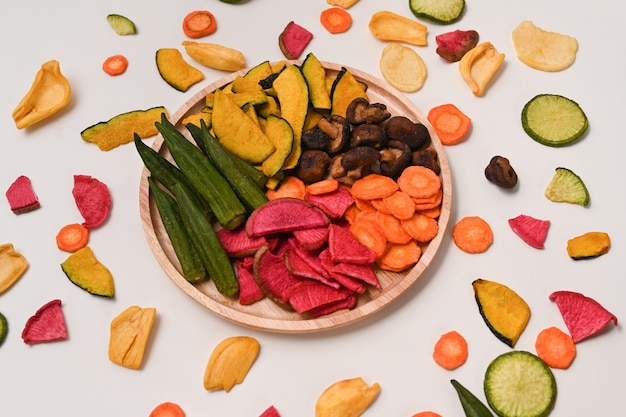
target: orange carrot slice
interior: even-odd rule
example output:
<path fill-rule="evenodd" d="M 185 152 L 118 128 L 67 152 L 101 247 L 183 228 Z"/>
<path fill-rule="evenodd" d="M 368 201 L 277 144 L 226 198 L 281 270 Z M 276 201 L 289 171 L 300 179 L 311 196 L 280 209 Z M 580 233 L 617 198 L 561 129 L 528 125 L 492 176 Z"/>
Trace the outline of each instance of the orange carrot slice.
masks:
<path fill-rule="evenodd" d="M 378 266 L 382 269 L 394 272 L 401 272 L 411 267 L 416 264 L 421 256 L 421 249 L 415 240 L 410 240 L 409 242 L 402 244 L 388 243 L 385 251 L 382 256 L 377 259 Z"/>
<path fill-rule="evenodd" d="M 350 28 L 352 24 L 352 18 L 349 12 L 341 8 L 337 7 L 332 7 L 322 11 L 320 15 L 320 22 L 330 33 L 335 34 L 346 32 Z"/>
<path fill-rule="evenodd" d="M 306 186 L 304 182 L 297 177 L 293 176 L 286 176 L 280 184 L 277 189 L 273 190 L 269 189 L 265 192 L 269 200 L 273 200 L 278 198 L 289 197 L 297 198 L 303 200 L 306 192 Z"/>
<path fill-rule="evenodd" d="M 333 178 L 329 178 L 306 185 L 305 189 L 306 193 L 313 195 L 317 195 L 329 193 L 335 191 L 339 188 L 339 182 Z"/>
<path fill-rule="evenodd" d="M 415 165 L 406 168 L 398 178 L 397 182 L 399 189 L 406 193 L 410 196 L 418 199 L 434 197 L 441 187 L 441 181 L 438 175 L 432 170 L 423 166 Z"/>
<path fill-rule="evenodd" d="M 428 242 L 436 236 L 439 230 L 438 224 L 437 220 L 422 213 L 416 212 L 411 218 L 401 221 L 401 224 L 405 231 L 414 239 L 419 242 Z"/>
<path fill-rule="evenodd" d="M 185 417 L 185 413 L 183 409 L 177 404 L 172 402 L 165 402 L 156 406 L 152 411 L 148 417 Z"/>
<path fill-rule="evenodd" d="M 454 242 L 458 248 L 468 253 L 481 253 L 486 251 L 493 242 L 493 235 L 492 230 L 488 223 L 479 216 L 469 216 L 463 218 L 455 224 L 452 231 L 452 235 Z"/>
<path fill-rule="evenodd" d="M 443 145 L 453 145 L 462 141 L 467 135 L 471 126 L 471 119 L 453 104 L 448 103 L 437 106 L 431 109 L 426 117 L 433 127 Z"/>
<path fill-rule="evenodd" d="M 61 228 L 56 237 L 57 247 L 63 251 L 73 253 L 86 246 L 89 239 L 89 228 L 77 223 L 72 223 Z"/>
<path fill-rule="evenodd" d="M 200 38 L 214 33 L 217 29 L 217 24 L 214 16 L 211 12 L 204 10 L 198 10 L 188 13 L 184 18 L 182 27 L 185 35 L 191 38 Z"/>
<path fill-rule="evenodd" d="M 370 174 L 355 181 L 350 190 L 354 198 L 365 200 L 372 200 L 386 197 L 398 190 L 399 186 L 392 178 L 378 174 Z"/>
<path fill-rule="evenodd" d="M 553 368 L 563 369 L 567 369 L 573 361 L 576 355 L 576 347 L 574 341 L 571 336 L 556 327 L 549 327 L 542 330 L 537 336 L 535 344 L 537 355 L 540 358 L 549 366 Z"/>
<path fill-rule="evenodd" d="M 415 204 L 411 197 L 406 193 L 402 191 L 397 191 L 387 197 L 383 198 L 383 201 L 386 207 L 392 215 L 401 220 L 411 218 L 415 211 Z"/>
<path fill-rule="evenodd" d="M 350 229 L 351 234 L 363 245 L 368 247 L 376 253 L 378 257 L 382 256 L 386 249 L 387 243 L 385 235 L 379 228 L 374 221 L 368 221 L 358 218 L 355 222 L 351 224 Z"/>
<path fill-rule="evenodd" d="M 377 211 L 375 217 L 376 222 L 380 227 L 386 237 L 388 242 L 401 244 L 406 243 L 412 239 L 412 237 L 404 228 L 400 219 L 392 215 Z"/>
<path fill-rule="evenodd" d="M 107 58 L 102 65 L 103 71 L 109 75 L 116 76 L 124 73 L 128 67 L 128 62 L 127 58 L 123 55 L 114 55 Z"/>
<path fill-rule="evenodd" d="M 468 348 L 466 340 L 461 334 L 456 331 L 450 331 L 441 336 L 434 346 L 433 357 L 436 363 L 445 369 L 450 370 L 455 369 L 462 365 L 466 362 L 468 355 Z"/>
<path fill-rule="evenodd" d="M 413 415 L 412 417 L 442 417 L 441 415 L 435 412 L 431 411 L 422 411 L 424 412 L 419 412 Z"/>

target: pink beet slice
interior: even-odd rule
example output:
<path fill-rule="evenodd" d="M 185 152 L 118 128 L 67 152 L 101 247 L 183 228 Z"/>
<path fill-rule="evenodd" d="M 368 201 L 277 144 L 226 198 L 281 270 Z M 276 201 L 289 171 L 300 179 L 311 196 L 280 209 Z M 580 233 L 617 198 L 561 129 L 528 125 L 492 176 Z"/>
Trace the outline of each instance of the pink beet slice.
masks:
<path fill-rule="evenodd" d="M 555 291 L 549 297 L 550 300 L 556 302 L 565 323 L 574 342 L 577 343 L 596 334 L 612 321 L 616 326 L 618 322 L 618 318 L 607 310 L 595 300 L 577 292 L 567 291 Z"/>
<path fill-rule="evenodd" d="M 255 280 L 251 266 L 247 266 L 250 262 L 245 259 L 240 259 L 235 262 L 237 277 L 240 286 L 239 297 L 239 303 L 243 305 L 249 305 L 264 298 L 264 293 Z"/>
<path fill-rule="evenodd" d="M 319 208 L 327 214 L 331 219 L 338 219 L 342 218 L 347 208 L 353 204 L 354 200 L 349 190 L 342 187 L 334 191 L 327 193 L 317 195 L 305 194 L 305 201 Z"/>
<path fill-rule="evenodd" d="M 28 319 L 22 333 L 23 341 L 27 344 L 33 344 L 50 342 L 67 339 L 67 333 L 65 320 L 61 306 L 61 300 L 55 299 L 45 304 L 37 310 L 35 314 Z"/>
<path fill-rule="evenodd" d="M 350 296 L 353 292 L 340 288 L 333 288 L 322 283 L 312 280 L 305 280 L 289 289 L 288 294 L 289 303 L 297 313 L 303 313 L 327 304 L 339 301 L 344 300 Z"/>
<path fill-rule="evenodd" d="M 298 59 L 304 50 L 313 38 L 313 34 L 303 27 L 292 21 L 290 21 L 279 36 L 279 47 L 287 59 Z"/>
<path fill-rule="evenodd" d="M 372 264 L 376 259 L 376 253 L 369 248 L 361 244 L 350 232 L 348 228 L 334 224 L 329 225 L 330 234 L 329 232 L 328 249 L 332 262 L 343 262 L 359 264 Z"/>
<path fill-rule="evenodd" d="M 9 202 L 11 210 L 16 214 L 22 214 L 36 209 L 40 207 L 40 204 L 37 197 L 32 188 L 31 182 L 29 178 L 22 175 L 15 180 L 6 191 L 6 196 Z"/>
<path fill-rule="evenodd" d="M 258 417 L 281 417 L 281 416 L 276 408 L 273 405 L 269 407 Z"/>
<path fill-rule="evenodd" d="M 514 218 L 507 220 L 512 230 L 526 242 L 526 243 L 535 248 L 540 249 L 544 248 L 544 244 L 550 224 L 550 220 L 540 220 L 527 215 L 522 214 Z"/>
<path fill-rule="evenodd" d="M 294 198 L 280 198 L 268 202 L 252 212 L 246 223 L 246 230 L 249 236 L 253 237 L 264 236 L 277 233 L 293 232 L 293 231 L 316 227 L 327 226 L 330 222 L 329 218 L 320 210 L 302 200 Z"/>
<path fill-rule="evenodd" d="M 100 226 L 108 217 L 111 204 L 111 197 L 107 185 L 95 178 L 85 175 L 74 175 L 74 185 L 72 192 L 78 209 L 84 219 L 83 226 L 90 228 L 94 228 Z"/>
<path fill-rule="evenodd" d="M 437 46 L 436 53 L 449 62 L 458 62 L 466 53 L 477 45 L 479 38 L 478 33 L 474 30 L 469 30 L 465 31 L 461 30 L 455 30 L 455 31 L 444 33 L 436 36 L 435 39 Z"/>

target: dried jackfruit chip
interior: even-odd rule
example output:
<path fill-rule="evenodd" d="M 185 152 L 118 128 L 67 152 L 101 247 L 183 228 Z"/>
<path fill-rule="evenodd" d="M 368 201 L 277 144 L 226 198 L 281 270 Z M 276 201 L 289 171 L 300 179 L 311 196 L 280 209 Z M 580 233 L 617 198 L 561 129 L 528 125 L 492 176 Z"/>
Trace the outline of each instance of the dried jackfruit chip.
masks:
<path fill-rule="evenodd" d="M 357 377 L 336 382 L 327 388 L 318 398 L 315 409 L 316 417 L 357 417 L 362 415 L 379 393 L 380 387 L 378 383 L 374 383 L 370 387 L 361 377 Z"/>
<path fill-rule="evenodd" d="M 222 340 L 214 349 L 211 355 L 204 374 L 204 388 L 209 391 L 218 390 L 222 389 L 227 392 L 231 390 L 234 385 L 239 384 L 244 380 L 247 374 L 258 355 L 260 348 L 258 341 L 255 338 L 246 336 L 234 336 Z"/>
<path fill-rule="evenodd" d="M 143 308 L 136 306 L 130 306 L 112 320 L 110 327 L 110 336 L 108 352 L 109 359 L 114 363 L 130 369 L 137 369 L 141 366 L 149 337 L 156 315 L 156 309 L 151 307 Z"/>
<path fill-rule="evenodd" d="M 535 26 L 533 22 L 529 21 L 523 21 L 514 30 L 512 34 L 512 41 L 518 57 L 525 64 L 534 69 L 550 72 L 560 71 L 565 69 L 572 65 L 575 61 L 578 48 L 578 41 L 573 37 L 568 35 L 547 31 Z"/>
<path fill-rule="evenodd" d="M 489 83 L 504 60 L 505 54 L 498 52 L 494 46 L 489 42 L 484 42 L 479 44 L 464 55 L 459 62 L 459 69 L 462 76 L 471 89 L 474 96 L 482 96 L 485 92 Z"/>
<path fill-rule="evenodd" d="M 21 277 L 28 267 L 28 263 L 25 257 L 14 250 L 13 244 L 10 243 L 0 244 L 0 295 L 6 291 Z"/>

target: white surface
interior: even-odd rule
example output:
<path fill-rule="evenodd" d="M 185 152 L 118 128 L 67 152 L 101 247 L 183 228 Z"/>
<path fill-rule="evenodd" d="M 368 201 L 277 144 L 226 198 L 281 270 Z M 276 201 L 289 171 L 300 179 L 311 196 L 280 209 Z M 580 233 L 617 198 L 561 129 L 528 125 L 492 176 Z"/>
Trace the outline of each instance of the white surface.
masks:
<path fill-rule="evenodd" d="M 319 12 L 328 6 L 325 1 L 253 0 L 237 7 L 216 1 L 126 1 L 88 2 L 74 0 L 59 2 L 6 2 L 0 8 L 0 33 L 5 58 L 0 73 L 0 188 L 4 192 L 18 175 L 29 176 L 42 208 L 16 217 L 5 202 L 0 204 L 0 242 L 10 242 L 30 261 L 30 268 L 16 285 L 0 296 L 0 311 L 9 319 L 10 333 L 0 349 L 1 415 L 24 416 L 44 415 L 145 416 L 161 401 L 179 402 L 188 415 L 256 416 L 273 403 L 283 416 L 313 416 L 316 397 L 334 381 L 358 376 L 381 385 L 381 392 L 365 416 L 407 416 L 428 409 L 449 417 L 464 414 L 449 380 L 455 378 L 483 399 L 482 378 L 489 360 L 510 349 L 489 332 L 478 312 L 470 283 L 478 277 L 502 282 L 517 291 L 529 303 L 533 317 L 515 348 L 534 351 L 534 339 L 540 329 L 554 325 L 566 329 L 557 308 L 547 297 L 553 290 L 574 290 L 593 297 L 620 319 L 626 318 L 624 249 L 626 234 L 623 205 L 623 120 L 625 112 L 624 58 L 619 50 L 626 7 L 621 1 L 603 2 L 600 14 L 593 13 L 586 3 L 532 0 L 521 2 L 469 1 L 462 21 L 446 27 L 429 24 L 428 47 L 415 47 L 429 69 L 424 89 L 409 96 L 423 112 L 438 104 L 451 101 L 474 119 L 470 139 L 447 150 L 453 173 L 454 199 L 451 223 L 465 215 L 480 215 L 494 227 L 495 243 L 485 254 L 468 255 L 455 248 L 448 234 L 435 261 L 420 281 L 400 300 L 372 318 L 340 330 L 308 335 L 285 335 L 253 331 L 227 322 L 190 301 L 160 270 L 144 238 L 139 219 L 138 184 L 142 165 L 132 144 L 105 153 L 80 139 L 80 130 L 123 112 L 163 105 L 172 113 L 199 89 L 224 74 L 203 68 L 207 79 L 184 94 L 172 89 L 159 76 L 153 61 L 156 48 L 178 47 L 185 38 L 180 28 L 183 15 L 195 9 L 210 9 L 218 19 L 218 32 L 204 40 L 243 50 L 249 65 L 283 58 L 277 44 L 278 33 L 292 19 L 316 35 L 306 50 L 322 60 L 353 66 L 379 77 L 378 62 L 384 43 L 374 39 L 366 27 L 372 13 L 384 8 L 410 17 L 407 2 L 361 1 L 350 10 L 355 22 L 348 33 L 330 36 L 319 24 Z M 551 416 L 617 415 L 622 403 L 626 371 L 625 340 L 622 324 L 579 344 L 577 358 L 568 370 L 555 370 L 559 397 Z M 116 298 L 95 298 L 67 281 L 59 265 L 67 255 L 56 248 L 54 238 L 60 226 L 81 220 L 71 194 L 74 173 L 92 175 L 109 185 L 114 202 L 109 222 L 92 233 L 90 244 L 97 256 L 115 274 Z M 562 93 L 580 103 L 590 119 L 590 130 L 585 140 L 562 150 L 538 145 L 525 135 L 520 124 L 521 107 L 537 93 Z M 474 29 L 507 57 L 484 98 L 474 98 L 453 64 L 444 63 L 435 53 L 434 35 L 456 29 Z M 74 91 L 71 105 L 59 115 L 35 128 L 17 131 L 10 113 L 29 88 L 41 63 L 57 58 Z M 580 41 L 576 64 L 561 73 L 543 73 L 518 62 L 510 40 L 511 30 L 524 19 L 546 29 L 572 35 Z M 157 307 L 158 315 L 142 370 L 134 371 L 111 364 L 106 353 L 111 319 L 130 305 Z M 229 392 L 205 392 L 201 382 L 211 349 L 223 338 L 242 334 L 254 336 L 261 342 L 261 354 L 243 383 Z M 43 303 L 60 297 L 70 336 L 66 341 L 28 347 L 19 337 L 25 322 Z M 542 193 L 557 166 L 569 167 L 581 176 L 592 194 L 589 208 L 552 203 Z M 431 358 L 432 347 L 439 335 L 455 328 L 468 339 L 470 355 L 466 364 L 453 372 L 440 369 Z M 607 231 L 612 239 L 611 252 L 601 258 L 574 262 L 564 252 L 567 239 L 591 230 Z M 544 251 L 530 248 L 508 228 L 507 219 L 522 213 L 552 221 Z M 504 192 L 485 180 L 482 169 L 496 153 L 508 157 L 521 178 L 518 190 Z M 119 38 L 105 22 L 108 13 L 124 14 L 136 22 L 139 35 Z M 106 56 L 123 53 L 131 63 L 125 75 L 111 78 L 99 69 Z"/>

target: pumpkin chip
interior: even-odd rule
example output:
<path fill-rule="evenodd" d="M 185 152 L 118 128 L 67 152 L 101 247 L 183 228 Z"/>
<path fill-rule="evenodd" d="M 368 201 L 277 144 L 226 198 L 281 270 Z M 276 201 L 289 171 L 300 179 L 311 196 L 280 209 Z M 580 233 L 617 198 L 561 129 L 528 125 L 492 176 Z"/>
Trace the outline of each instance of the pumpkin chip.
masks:
<path fill-rule="evenodd" d="M 520 61 L 532 68 L 543 71 L 552 72 L 560 71 L 565 69 L 572 65 L 575 61 L 578 48 L 578 43 L 575 37 L 559 33 L 547 31 L 538 27 L 532 21 L 524 21 L 516 27 L 512 33 L 512 39 L 514 48 Z"/>

